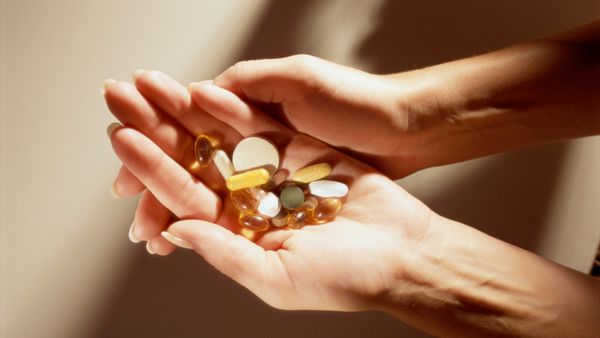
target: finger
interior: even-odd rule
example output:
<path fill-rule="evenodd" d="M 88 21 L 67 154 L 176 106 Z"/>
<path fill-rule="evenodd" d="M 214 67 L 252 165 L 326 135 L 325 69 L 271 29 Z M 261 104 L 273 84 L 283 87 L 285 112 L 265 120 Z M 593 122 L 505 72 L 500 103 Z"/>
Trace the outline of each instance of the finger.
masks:
<path fill-rule="evenodd" d="M 319 59 L 308 56 L 293 56 L 284 58 L 246 61 L 238 62 L 214 79 L 214 84 L 231 91 L 246 98 L 263 102 L 268 102 L 281 103 L 298 99 L 303 95 L 302 88 L 310 85 L 310 79 L 306 73 L 319 64 Z"/>
<path fill-rule="evenodd" d="M 126 126 L 135 128 L 147 136 L 151 139 L 172 158 L 186 168 L 194 168 L 195 159 L 193 150 L 195 138 L 179 124 L 167 115 L 162 113 L 148 102 L 133 85 L 125 82 L 108 82 L 105 86 L 105 98 L 108 106 L 113 115 Z"/>
<path fill-rule="evenodd" d="M 147 241 L 153 239 L 168 226 L 171 216 L 171 212 L 161 204 L 151 192 L 145 189 L 138 203 L 131 231 L 134 237 L 140 240 Z"/>
<path fill-rule="evenodd" d="M 197 105 L 216 118 L 231 126 L 244 136 L 247 136 L 259 133 L 268 133 L 285 134 L 290 133 L 288 129 L 262 112 L 254 108 L 246 103 L 237 96 L 231 92 L 222 88 L 206 82 L 194 83 L 189 86 L 192 98 Z"/>
<path fill-rule="evenodd" d="M 243 237 L 213 223 L 194 220 L 175 222 L 168 229 L 169 238 L 176 244 L 183 247 L 191 248 L 206 259 L 208 263 L 212 265 L 218 270 L 249 289 L 256 291 L 264 286 L 267 281 L 266 268 L 266 253 L 261 247 Z"/>
<path fill-rule="evenodd" d="M 170 254 L 176 249 L 175 245 L 167 240 L 159 234 L 151 240 L 147 242 L 146 247 L 147 251 L 152 254 L 156 254 L 161 256 L 165 256 Z"/>
<path fill-rule="evenodd" d="M 144 97 L 176 120 L 194 135 L 204 134 L 213 136 L 213 138 L 219 139 L 222 143 L 220 147 L 228 151 L 232 149 L 233 145 L 237 144 L 241 137 L 232 127 L 210 115 L 193 103 L 190 95 L 186 88 L 177 81 L 163 73 L 158 71 L 136 71 L 134 78 L 135 84 L 139 91 Z"/>
<path fill-rule="evenodd" d="M 137 195 L 145 189 L 145 187 L 125 166 L 121 166 L 117 175 L 112 185 L 111 190 L 112 195 L 116 198 L 131 196 Z"/>
<path fill-rule="evenodd" d="M 178 164 L 149 139 L 144 135 L 132 128 L 121 127 L 114 130 L 110 136 L 113 148 L 115 152 L 125 166 L 145 185 L 160 202 L 178 217 L 183 219 L 190 218 L 213 221 L 218 218 L 221 207 L 221 199 L 201 182 Z"/>

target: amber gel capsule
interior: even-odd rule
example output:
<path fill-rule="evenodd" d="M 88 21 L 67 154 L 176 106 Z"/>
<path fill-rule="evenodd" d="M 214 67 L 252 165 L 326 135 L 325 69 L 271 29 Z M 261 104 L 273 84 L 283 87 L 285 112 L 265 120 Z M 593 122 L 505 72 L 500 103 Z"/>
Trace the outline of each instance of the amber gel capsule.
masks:
<path fill-rule="evenodd" d="M 319 224 L 327 222 L 333 220 L 339 212 L 341 210 L 342 204 L 341 200 L 337 198 L 327 198 L 320 201 L 318 205 L 314 209 L 314 211 L 312 216 L 311 221 L 312 222 Z"/>
<path fill-rule="evenodd" d="M 286 208 L 281 208 L 278 214 L 273 217 L 270 221 L 273 226 L 276 227 L 282 227 L 287 225 L 289 220 L 290 214 L 289 210 L 285 209 Z"/>
<path fill-rule="evenodd" d="M 205 135 L 199 135 L 195 142 L 195 153 L 196 159 L 201 167 L 205 167 L 209 165 L 213 157 L 214 149 L 210 139 Z"/>
<path fill-rule="evenodd" d="M 245 213 L 241 213 L 238 220 L 240 225 L 251 230 L 258 231 L 263 231 L 268 229 L 269 223 L 267 219 L 261 215 L 250 212 Z"/>
<path fill-rule="evenodd" d="M 318 200 L 313 196 L 307 196 L 305 200 L 299 208 L 305 210 L 307 214 L 307 216 L 309 220 L 313 217 L 315 209 L 318 205 Z"/>
<path fill-rule="evenodd" d="M 288 227 L 294 229 L 299 229 L 303 227 L 306 223 L 308 219 L 308 215 L 305 209 L 297 209 L 290 214 L 288 221 Z"/>
<path fill-rule="evenodd" d="M 240 190 L 231 191 L 229 195 L 233 205 L 240 211 L 244 212 L 251 211 L 256 209 L 258 205 L 258 200 L 250 189 L 242 189 Z"/>

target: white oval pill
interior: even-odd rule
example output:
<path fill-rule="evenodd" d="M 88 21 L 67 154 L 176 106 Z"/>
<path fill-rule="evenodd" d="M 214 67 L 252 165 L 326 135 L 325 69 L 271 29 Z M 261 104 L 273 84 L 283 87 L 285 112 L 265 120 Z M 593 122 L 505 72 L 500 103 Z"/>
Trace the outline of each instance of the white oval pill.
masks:
<path fill-rule="evenodd" d="M 232 157 L 233 165 L 237 172 L 262 167 L 268 170 L 272 174 L 279 168 L 279 155 L 276 147 L 269 141 L 260 137 L 249 137 L 240 141 L 234 149 Z"/>
<path fill-rule="evenodd" d="M 327 180 L 319 180 L 309 183 L 309 190 L 311 194 L 318 197 L 327 198 L 340 198 L 345 196 L 348 192 L 348 186 L 340 182 Z"/>
<path fill-rule="evenodd" d="M 279 198 L 273 193 L 269 191 L 260 201 L 257 209 L 259 213 L 265 216 L 270 217 L 274 217 L 280 212 L 281 208 L 281 204 Z"/>
<path fill-rule="evenodd" d="M 220 149 L 219 149 L 214 152 L 213 160 L 218 170 L 224 179 L 226 179 L 235 174 L 235 171 L 233 165 L 226 152 Z"/>

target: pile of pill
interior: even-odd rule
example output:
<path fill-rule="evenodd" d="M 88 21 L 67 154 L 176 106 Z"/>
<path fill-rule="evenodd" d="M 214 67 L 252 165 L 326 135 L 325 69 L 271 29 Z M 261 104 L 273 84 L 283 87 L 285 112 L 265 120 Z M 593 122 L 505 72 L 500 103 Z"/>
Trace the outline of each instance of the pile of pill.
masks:
<path fill-rule="evenodd" d="M 342 199 L 348 192 L 348 187 L 343 183 L 324 179 L 331 173 L 331 166 L 326 163 L 318 163 L 303 168 L 295 172 L 290 176 L 287 170 L 279 168 L 280 161 L 278 149 L 265 138 L 254 136 L 245 138 L 237 144 L 230 159 L 226 152 L 214 147 L 215 142 L 205 135 L 199 135 L 195 143 L 195 151 L 196 159 L 202 168 L 213 162 L 225 181 L 232 203 L 239 212 L 238 222 L 242 227 L 242 234 L 247 237 L 251 237 L 272 227 L 298 229 L 308 224 L 320 224 L 333 220 L 342 208 Z"/>

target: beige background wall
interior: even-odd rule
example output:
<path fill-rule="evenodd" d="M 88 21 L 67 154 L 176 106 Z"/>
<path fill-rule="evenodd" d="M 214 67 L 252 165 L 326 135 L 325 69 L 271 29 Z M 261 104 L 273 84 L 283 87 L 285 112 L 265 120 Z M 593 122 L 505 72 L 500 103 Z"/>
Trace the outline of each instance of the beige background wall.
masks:
<path fill-rule="evenodd" d="M 301 51 L 375 72 L 400 71 L 479 53 L 584 23 L 598 17 L 600 6 L 596 0 L 562 1 L 406 1 L 402 0 L 342 1 L 243 1 L 142 1 L 17 0 L 1 2 L 1 121 L 1 150 L 0 337 L 277 337 L 366 337 L 425 336 L 380 313 L 353 314 L 275 311 L 212 269 L 192 253 L 180 251 L 168 258 L 147 255 L 142 245 L 131 244 L 126 237 L 136 199 L 112 200 L 108 190 L 118 166 L 104 132 L 111 120 L 98 90 L 106 77 L 128 79 L 135 68 L 160 69 L 184 82 L 212 77 L 239 59 L 290 55 Z M 485 231 L 578 270 L 587 271 L 600 237 L 600 141 L 598 137 L 542 146 L 445 167 L 426 170 L 399 182 L 439 213 L 473 225 Z"/>

